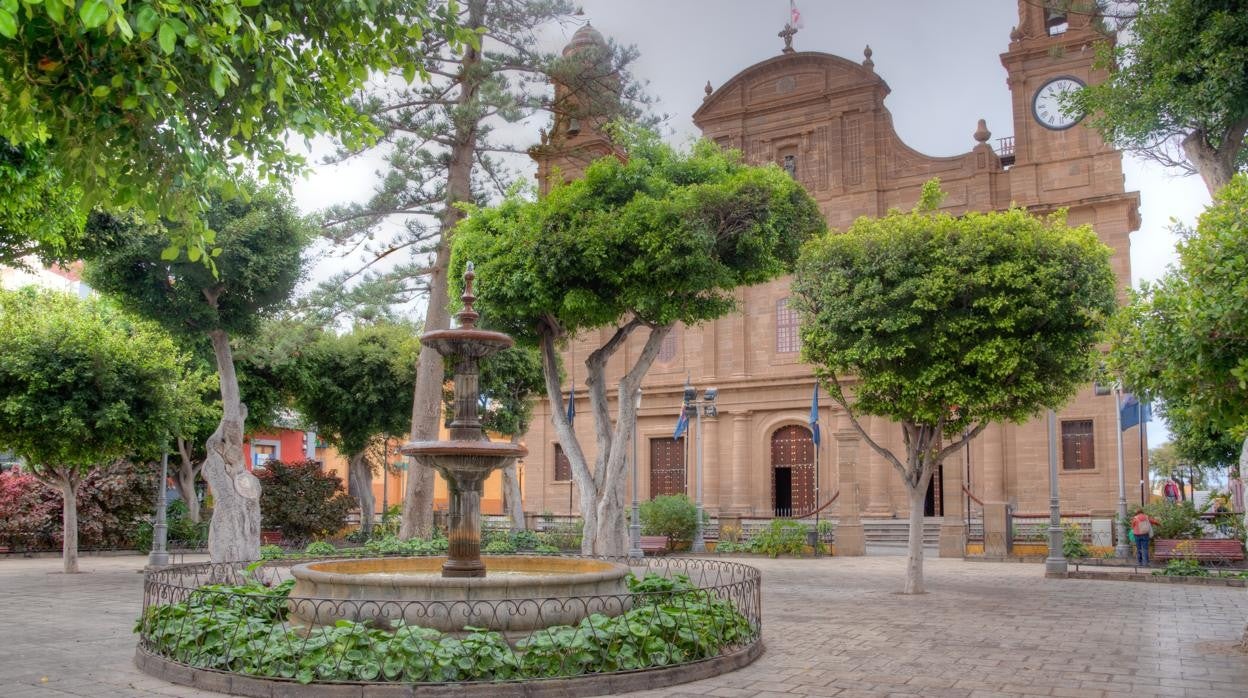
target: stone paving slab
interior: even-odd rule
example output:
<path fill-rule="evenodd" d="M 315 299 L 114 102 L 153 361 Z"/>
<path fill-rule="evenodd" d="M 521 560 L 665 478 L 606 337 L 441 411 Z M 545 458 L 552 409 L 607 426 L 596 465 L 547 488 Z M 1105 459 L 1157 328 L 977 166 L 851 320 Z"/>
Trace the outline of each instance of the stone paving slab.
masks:
<path fill-rule="evenodd" d="M 721 696 L 725 698 L 770 698 L 802 696 L 914 696 L 959 698 L 1042 696 L 1113 698 L 1129 696 L 1248 697 L 1248 657 L 1233 648 L 1248 615 L 1248 596 L 1242 588 L 1152 584 L 1125 581 L 1044 579 L 1042 565 L 927 559 L 928 595 L 901 596 L 904 557 L 873 556 L 809 560 L 745 560 L 764 571 L 764 656 L 752 665 L 735 673 L 634 696 Z M 83 558 L 84 575 L 59 575 L 57 559 L 0 559 L 0 697 L 9 698 L 172 696 L 195 698 L 219 695 L 164 683 L 133 668 L 134 636 L 130 633 L 141 604 L 143 557 Z"/>

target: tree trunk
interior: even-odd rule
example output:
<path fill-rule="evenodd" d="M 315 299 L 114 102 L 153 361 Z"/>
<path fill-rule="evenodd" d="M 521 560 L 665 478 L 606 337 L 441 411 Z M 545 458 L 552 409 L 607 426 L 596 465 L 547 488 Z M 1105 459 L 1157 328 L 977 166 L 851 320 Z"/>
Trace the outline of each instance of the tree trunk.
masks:
<path fill-rule="evenodd" d="M 470 45 L 465 47 L 459 78 L 460 89 L 457 100 L 455 137 L 449 155 L 446 203 L 440 218 L 440 229 L 434 264 L 429 275 L 429 295 L 423 332 L 450 327 L 448 287 L 451 236 L 454 228 L 465 215 L 455 204 L 472 201 L 471 176 L 475 157 L 480 116 L 472 113 L 470 107 L 476 100 L 480 84 L 488 77 L 479 70 L 481 53 Z M 412 441 L 431 441 L 437 439 L 442 419 L 442 393 L 444 374 L 442 357 L 431 347 L 422 345 L 418 360 L 416 384 L 413 403 Z M 427 536 L 432 528 L 434 472 L 413 462 L 409 470 L 400 533 L 402 537 Z M 483 26 L 486 0 L 469 0 L 466 29 L 474 30 Z"/>
<path fill-rule="evenodd" d="M 76 479 L 66 473 L 62 472 L 57 474 L 56 479 L 63 500 L 62 515 L 63 547 L 63 573 L 68 574 L 74 574 L 79 572 L 78 558 L 78 519 L 77 514 Z"/>
<path fill-rule="evenodd" d="M 910 504 L 907 573 L 903 594 L 925 594 L 925 589 L 923 573 L 923 558 L 924 554 L 923 539 L 923 519 L 926 490 L 931 477 L 929 472 L 925 477 L 921 478 L 919 485 L 915 487 L 909 487 L 909 496 Z"/>
<path fill-rule="evenodd" d="M 349 479 L 351 487 L 355 492 L 360 509 L 361 531 L 366 538 L 372 533 L 375 508 L 375 501 L 373 493 L 371 468 L 365 457 L 367 451 L 361 451 L 351 456 L 349 467 Z"/>
<path fill-rule="evenodd" d="M 196 523 L 200 522 L 201 516 L 200 506 L 194 484 L 198 472 L 192 461 L 189 447 L 184 440 L 178 438 L 178 446 L 180 462 L 177 468 L 170 471 L 170 476 L 174 479 L 174 484 L 187 508 L 187 518 Z"/>
<path fill-rule="evenodd" d="M 205 461 L 201 471 L 213 492 L 214 504 L 209 530 L 208 548 L 212 563 L 259 560 L 261 511 L 260 513 L 260 482 L 246 467 L 243 444 L 246 408 L 241 401 L 228 335 L 223 329 L 209 331 L 219 374 L 223 414 L 218 427 L 207 440 Z"/>
<path fill-rule="evenodd" d="M 1185 155 L 1204 182 L 1211 196 L 1215 194 L 1230 181 L 1236 172 L 1235 161 L 1238 148 L 1223 146 L 1220 150 L 1209 146 L 1204 130 L 1196 130 L 1183 139 L 1182 144 Z M 1243 137 L 1242 131 L 1238 137 L 1242 143 Z M 1233 144 L 1232 140 L 1228 145 Z"/>
<path fill-rule="evenodd" d="M 517 471 L 517 466 L 514 462 L 503 470 L 503 490 L 505 513 L 511 520 L 511 530 L 515 532 L 525 530 L 526 526 L 523 508 L 523 498 Z M 518 443 L 522 437 L 519 432 L 511 437 L 512 443 Z"/>

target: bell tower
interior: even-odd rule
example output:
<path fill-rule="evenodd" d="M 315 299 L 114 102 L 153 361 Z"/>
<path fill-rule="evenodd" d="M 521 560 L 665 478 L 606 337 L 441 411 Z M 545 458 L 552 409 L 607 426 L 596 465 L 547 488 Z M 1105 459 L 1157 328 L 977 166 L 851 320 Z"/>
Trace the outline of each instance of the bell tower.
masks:
<path fill-rule="evenodd" d="M 576 31 L 562 51 L 562 58 L 557 65 L 554 83 L 554 99 L 551 105 L 553 115 L 549 131 L 542 129 L 540 143 L 530 148 L 528 153 L 538 165 L 537 177 L 540 194 L 546 195 L 555 184 L 579 178 L 593 160 L 608 155 L 623 157 L 623 153 L 611 140 L 603 128 L 619 108 L 619 83 L 611 66 L 611 53 L 607 40 L 587 22 Z"/>
<path fill-rule="evenodd" d="M 1011 31 L 1009 50 L 1001 56 L 1012 95 L 1014 127 L 1014 159 L 1010 174 L 1012 201 L 1025 206 L 1070 206 L 1086 198 L 1123 193 L 1121 154 L 1106 144 L 1095 131 L 1087 127 L 1082 115 L 1067 115 L 1061 107 L 1061 94 L 1104 79 L 1105 73 L 1093 67 L 1098 44 L 1114 40 L 1103 30 L 1093 2 L 1063 2 L 1059 0 L 1018 0 L 1019 24 Z"/>

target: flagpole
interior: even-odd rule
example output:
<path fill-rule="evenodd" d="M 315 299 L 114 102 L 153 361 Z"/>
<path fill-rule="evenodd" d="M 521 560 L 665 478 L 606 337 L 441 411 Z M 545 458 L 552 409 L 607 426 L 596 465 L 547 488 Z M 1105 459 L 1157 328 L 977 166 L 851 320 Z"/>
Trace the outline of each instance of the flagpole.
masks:
<path fill-rule="evenodd" d="M 1146 427 L 1143 417 L 1143 401 L 1139 400 L 1137 395 L 1137 409 L 1139 433 L 1140 475 L 1141 507 L 1149 502 L 1148 501 L 1145 493 L 1146 473 L 1145 444 L 1145 435 Z M 1194 487 L 1193 489 L 1193 498 L 1194 496 Z"/>

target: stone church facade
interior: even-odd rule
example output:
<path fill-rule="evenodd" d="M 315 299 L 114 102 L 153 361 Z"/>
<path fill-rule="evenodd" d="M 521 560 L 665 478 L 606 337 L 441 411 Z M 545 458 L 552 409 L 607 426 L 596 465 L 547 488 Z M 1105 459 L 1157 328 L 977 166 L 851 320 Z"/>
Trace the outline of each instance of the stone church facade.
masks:
<path fill-rule="evenodd" d="M 692 119 L 707 139 L 741 151 L 751 164 L 777 163 L 803 184 L 818 203 L 832 229 L 844 229 L 856 218 L 914 206 L 923 182 L 938 176 L 948 196 L 942 206 L 952 213 L 1005 209 L 1013 202 L 1041 215 L 1065 207 L 1072 224 L 1090 224 L 1113 251 L 1112 264 L 1122 292 L 1130 285 L 1129 233 L 1139 228 L 1138 193 L 1125 191 L 1120 155 L 1081 123 L 1067 124 L 1051 107 L 1051 92 L 1072 80 L 1085 84 L 1102 78 L 1093 68 L 1093 42 L 1103 40 L 1084 15 L 1065 16 L 1026 0 L 1018 1 L 1020 19 L 1001 58 L 1013 102 L 1013 138 L 992 143 L 982 120 L 967 153 L 951 157 L 929 157 L 907 146 L 896 134 L 885 101 L 890 88 L 874 68 L 869 47 L 860 61 L 787 47 L 781 54 L 747 68 L 707 95 Z M 837 553 L 861 553 L 863 517 L 905 517 L 909 506 L 906 490 L 895 470 L 861 441 L 840 409 L 824 394 L 820 402 L 821 443 L 817 459 L 807 424 L 814 381 L 811 368 L 799 360 L 796 315 L 787 307 L 791 277 L 738 290 L 739 313 L 700 326 L 675 328 L 644 382 L 637 443 L 638 495 L 642 501 L 659 493 L 695 492 L 693 449 L 671 439 L 687 376 L 698 389 L 718 388 L 718 417 L 703 418 L 703 501 L 712 514 L 757 517 L 806 514 L 818 508 L 838 519 Z M 983 512 L 989 529 L 998 527 L 1007 506 L 1017 512 L 1047 512 L 1049 487 L 1046 425 L 1042 416 L 1026 424 L 993 424 L 963 453 L 946 461 L 928 493 L 925 515 L 942 518 L 941 554 L 962 555 L 968 510 Z M 1117 439 L 1114 398 L 1088 384 L 1058 415 L 1060 484 L 1063 512 L 1111 516 L 1118 501 Z M 575 514 L 578 502 L 551 423 L 549 402 L 541 402 L 525 440 L 531 453 L 523 465 L 526 510 Z M 557 124 L 534 152 L 543 191 L 555 176 L 574 177 L 587 157 L 612 151 L 597 130 Z M 574 339 L 564 357 L 571 380 L 583 375 L 583 360 L 607 335 L 596 333 Z M 903 448 L 899 425 L 867 416 L 864 425 L 873 439 L 897 451 Z M 1136 448 L 1125 449 L 1128 503 L 1140 501 L 1141 457 Z M 643 348 L 645 336 L 634 337 L 607 371 L 610 386 Z M 577 434 L 592 449 L 593 438 L 584 391 L 577 393 Z M 588 26 L 577 33 L 569 47 L 602 38 Z"/>

